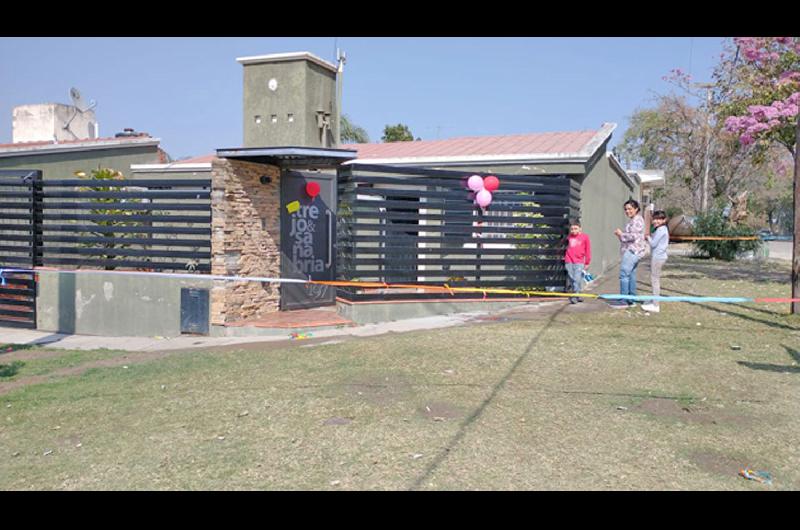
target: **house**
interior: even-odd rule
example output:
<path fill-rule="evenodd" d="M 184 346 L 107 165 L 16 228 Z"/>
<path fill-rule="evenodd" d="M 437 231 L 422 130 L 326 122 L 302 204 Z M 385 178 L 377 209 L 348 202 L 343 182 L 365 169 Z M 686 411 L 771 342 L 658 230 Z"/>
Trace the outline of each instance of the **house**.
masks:
<path fill-rule="evenodd" d="M 474 137 L 381 144 L 347 144 L 334 149 L 339 108 L 336 86 L 341 69 L 306 52 L 239 58 L 244 68 L 243 147 L 217 149 L 215 154 L 170 163 L 154 138 L 128 131 L 116 137 L 24 142 L 0 146 L 0 169 L 42 169 L 46 189 L 74 184 L 54 180 L 101 165 L 129 172 L 143 189 L 110 194 L 111 198 L 137 196 L 127 210 L 146 210 L 120 229 L 135 236 L 135 244 L 115 238 L 116 225 L 103 226 L 103 236 L 29 237 L 23 234 L 75 229 L 61 221 L 120 222 L 122 214 L 47 213 L 46 208 L 86 210 L 87 204 L 42 202 L 48 195 L 29 192 L 45 216 L 32 215 L 26 196 L 14 191 L 15 211 L 6 217 L 19 223 L 8 230 L 19 260 L 31 259 L 33 266 L 64 265 L 95 266 L 81 256 L 102 256 L 104 267 L 143 267 L 149 271 L 190 269 L 191 278 L 138 275 L 135 280 L 103 271 L 77 278 L 50 271 L 39 271 L 39 292 L 30 303 L 38 329 L 97 334 L 175 335 L 187 332 L 227 334 L 239 324 L 282 310 L 349 303 L 348 317 L 361 322 L 464 310 L 450 302 L 479 303 L 488 299 L 481 287 L 564 289 L 563 242 L 570 218 L 579 217 L 593 241 L 592 273 L 598 274 L 619 262 L 619 244 L 612 231 L 626 222 L 621 204 L 640 195 L 641 181 L 637 174 L 628 174 L 607 148 L 616 124 L 608 123 L 591 130 Z M 490 208 L 478 208 L 464 182 L 471 174 L 496 175 L 502 181 Z M 207 273 L 217 276 L 380 282 L 381 289 L 367 293 L 361 287 L 299 283 L 212 280 Z M 111 252 L 106 248 L 66 248 L 74 257 L 59 257 L 64 243 L 102 245 L 110 239 L 127 247 Z M 442 293 L 442 285 L 475 288 L 473 292 Z M 417 284 L 402 291 L 387 285 L 401 282 Z M 510 304 L 526 298 L 514 290 Z M 192 255 L 204 262 L 191 269 Z M 185 328 L 183 316 L 196 318 Z M 168 197 L 169 203 L 145 202 Z"/>
<path fill-rule="evenodd" d="M 655 202 L 654 195 L 659 189 L 665 187 L 665 175 L 663 170 L 656 170 L 640 169 L 638 170 L 628 170 L 628 174 L 632 177 L 638 177 L 641 183 L 641 188 L 640 201 L 643 208 L 648 205 Z"/>
<path fill-rule="evenodd" d="M 131 165 L 142 164 L 164 163 L 168 160 L 166 154 L 159 146 L 160 139 L 145 135 L 138 135 L 62 141 L 41 141 L 0 144 L 0 170 L 40 170 L 44 179 L 55 179 L 74 178 L 74 173 L 78 171 L 88 172 L 99 167 L 113 168 L 127 174 Z"/>
<path fill-rule="evenodd" d="M 345 164 L 355 167 L 365 164 L 383 164 L 400 167 L 419 167 L 462 171 L 466 173 L 478 172 L 525 176 L 566 175 L 580 185 L 579 215 L 585 231 L 593 240 L 593 262 L 590 269 L 596 276 L 619 261 L 619 242 L 613 234 L 614 229 L 625 225 L 626 219 L 621 205 L 629 198 L 639 199 L 641 184 L 638 174 L 626 172 L 614 155 L 606 149 L 617 124 L 605 123 L 599 129 L 578 131 L 533 133 L 513 135 L 465 137 L 441 140 L 362 144 L 346 144 L 341 147 L 357 151 L 357 158 Z"/>

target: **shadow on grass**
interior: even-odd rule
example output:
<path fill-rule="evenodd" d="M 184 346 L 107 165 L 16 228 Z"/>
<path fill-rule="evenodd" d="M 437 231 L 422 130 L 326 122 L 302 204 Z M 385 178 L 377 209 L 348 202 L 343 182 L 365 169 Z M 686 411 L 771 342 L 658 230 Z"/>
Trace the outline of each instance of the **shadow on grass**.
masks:
<path fill-rule="evenodd" d="M 13 376 L 17 374 L 20 368 L 26 364 L 22 361 L 14 361 L 9 364 L 0 364 L 0 378 L 8 378 Z"/>
<path fill-rule="evenodd" d="M 787 281 L 789 272 L 781 270 L 778 266 L 757 261 L 749 262 L 749 267 L 741 262 L 722 262 L 712 261 L 707 258 L 700 258 L 687 256 L 678 262 L 685 260 L 695 274 L 699 273 L 709 278 L 726 281 L 739 280 L 744 280 L 756 283 L 779 283 Z"/>
<path fill-rule="evenodd" d="M 545 332 L 549 329 L 556 319 L 569 305 L 562 305 L 558 310 L 552 313 L 539 331 L 533 336 L 525 349 L 514 362 L 506 374 L 498 382 L 484 401 L 463 421 L 455 435 L 435 459 L 431 463 L 420 477 L 415 480 L 410 489 L 418 489 L 423 485 L 442 462 L 464 437 L 468 429 L 481 415 L 486 408 L 495 398 L 499 392 L 525 359 L 526 359 Z"/>
<path fill-rule="evenodd" d="M 756 363 L 745 361 L 737 361 L 737 364 L 744 366 L 751 369 L 775 372 L 780 373 L 800 373 L 800 366 L 788 365 L 781 365 L 766 363 Z M 786 349 L 788 354 L 793 358 L 796 363 L 800 363 L 800 351 L 796 350 L 785 345 L 781 345 Z"/>
<path fill-rule="evenodd" d="M 792 331 L 800 331 L 800 328 L 760 318 L 729 310 L 722 310 L 712 306 L 707 303 L 691 302 L 685 302 L 722 314 L 726 314 L 771 327 Z M 772 316 L 779 317 L 788 316 L 787 314 L 775 312 L 769 310 L 746 306 L 739 303 L 726 303 L 725 306 L 736 307 L 749 311 L 756 312 Z M 706 296 L 706 295 L 662 287 L 663 292 L 673 293 L 691 296 Z M 652 287 L 648 283 L 640 282 L 648 287 Z"/>

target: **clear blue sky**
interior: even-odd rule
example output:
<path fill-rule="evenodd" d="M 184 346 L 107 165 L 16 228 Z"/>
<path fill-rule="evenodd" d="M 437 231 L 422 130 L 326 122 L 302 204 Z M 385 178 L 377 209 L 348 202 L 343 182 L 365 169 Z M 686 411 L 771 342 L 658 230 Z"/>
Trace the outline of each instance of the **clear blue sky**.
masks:
<path fill-rule="evenodd" d="M 707 81 L 722 49 L 722 37 L 693 37 L 476 38 L 285 37 L 231 38 L 227 37 L 55 38 L 0 37 L 0 143 L 11 143 L 12 109 L 16 105 L 42 103 L 70 103 L 69 88 L 75 85 L 87 99 L 97 100 L 96 114 L 102 136 L 112 136 L 126 127 L 150 133 L 174 159 L 209 154 L 218 148 L 242 146 L 242 66 L 234 60 L 238 57 L 305 50 L 333 63 L 336 45 L 347 53 L 343 93 L 343 112 L 369 133 L 371 141 L 380 141 L 384 125 L 403 122 L 421 139 L 593 129 L 608 121 L 619 125 L 612 138 L 612 146 L 621 140 L 631 114 L 638 108 L 649 105 L 655 92 L 668 93 L 672 87 L 661 79 L 674 67 L 690 72 L 697 81 Z"/>

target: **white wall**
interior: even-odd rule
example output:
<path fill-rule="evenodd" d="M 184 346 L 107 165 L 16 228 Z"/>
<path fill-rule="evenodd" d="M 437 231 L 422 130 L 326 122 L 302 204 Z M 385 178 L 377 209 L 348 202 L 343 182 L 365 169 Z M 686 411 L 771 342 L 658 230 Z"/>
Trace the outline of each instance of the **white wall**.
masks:
<path fill-rule="evenodd" d="M 13 128 L 12 139 L 13 143 L 22 142 L 47 141 L 64 141 L 95 138 L 95 128 L 96 118 L 93 110 L 78 112 L 76 107 L 62 104 L 36 104 L 18 106 L 13 109 Z"/>

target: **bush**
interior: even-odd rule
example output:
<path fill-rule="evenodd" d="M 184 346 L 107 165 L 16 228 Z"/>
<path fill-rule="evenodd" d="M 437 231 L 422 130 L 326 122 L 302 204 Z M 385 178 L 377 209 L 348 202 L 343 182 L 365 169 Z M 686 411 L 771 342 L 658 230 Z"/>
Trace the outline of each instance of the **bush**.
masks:
<path fill-rule="evenodd" d="M 749 236 L 757 236 L 753 228 L 742 225 L 732 225 L 724 218 L 721 209 L 712 209 L 705 213 L 697 215 L 695 219 L 693 231 L 694 236 L 738 237 Z M 713 240 L 693 242 L 694 248 L 703 254 L 713 258 L 729 261 L 744 253 L 759 250 L 762 244 L 759 238 L 754 240 L 733 240 L 723 241 Z"/>
<path fill-rule="evenodd" d="M 672 218 L 683 214 L 684 212 L 682 208 L 677 206 L 671 206 L 666 208 L 665 212 L 668 218 Z"/>

